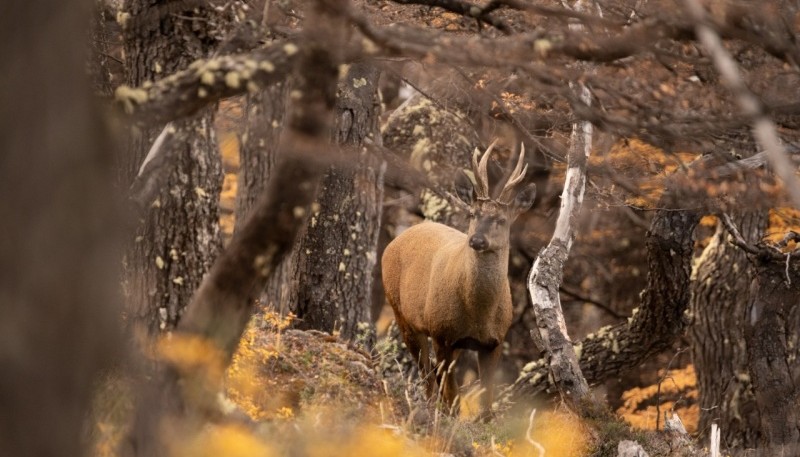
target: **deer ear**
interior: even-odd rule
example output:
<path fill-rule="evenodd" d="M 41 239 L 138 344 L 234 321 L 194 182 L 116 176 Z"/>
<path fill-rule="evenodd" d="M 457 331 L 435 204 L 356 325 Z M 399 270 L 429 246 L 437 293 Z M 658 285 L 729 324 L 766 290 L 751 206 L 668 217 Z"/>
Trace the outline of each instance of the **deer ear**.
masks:
<path fill-rule="evenodd" d="M 513 203 L 513 207 L 516 213 L 520 214 L 530 209 L 534 202 L 536 195 L 536 187 L 535 183 L 529 183 L 517 194 Z"/>
<path fill-rule="evenodd" d="M 474 185 L 472 181 L 463 170 L 458 173 L 455 182 L 456 195 L 464 202 L 469 205 L 471 205 L 475 199 L 476 195 Z"/>

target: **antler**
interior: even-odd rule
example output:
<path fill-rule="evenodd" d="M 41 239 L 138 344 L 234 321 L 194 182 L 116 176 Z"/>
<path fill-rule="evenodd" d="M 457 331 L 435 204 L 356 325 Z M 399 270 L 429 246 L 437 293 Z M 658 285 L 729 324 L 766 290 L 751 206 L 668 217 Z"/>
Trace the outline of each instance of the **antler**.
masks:
<path fill-rule="evenodd" d="M 521 150 L 518 161 L 515 168 L 508 179 L 497 201 L 504 204 L 510 204 L 512 199 L 514 196 L 516 186 L 522 181 L 526 173 L 528 165 L 526 163 L 523 169 L 523 167 L 525 152 L 524 143 L 521 143 Z"/>
<path fill-rule="evenodd" d="M 473 169 L 475 173 L 476 187 L 476 194 L 478 199 L 482 200 L 486 200 L 490 198 L 489 193 L 489 188 L 487 170 L 488 159 L 498 139 L 495 139 L 489 146 L 478 163 L 479 150 L 476 148 L 473 154 L 472 160 L 473 164 Z"/>

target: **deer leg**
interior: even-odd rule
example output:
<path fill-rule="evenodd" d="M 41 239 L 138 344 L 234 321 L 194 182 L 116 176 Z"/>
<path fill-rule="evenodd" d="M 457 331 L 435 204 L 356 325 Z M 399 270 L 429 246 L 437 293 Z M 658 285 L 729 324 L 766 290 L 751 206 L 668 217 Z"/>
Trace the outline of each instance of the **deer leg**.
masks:
<path fill-rule="evenodd" d="M 455 379 L 455 363 L 461 351 L 451 347 L 439 341 L 434 340 L 434 348 L 436 352 L 437 368 L 438 377 L 442 388 L 442 400 L 446 410 L 454 414 L 457 413 L 459 407 L 458 400 L 458 394 L 459 392 L 457 383 Z"/>
<path fill-rule="evenodd" d="M 419 375 L 426 386 L 426 394 L 427 398 L 434 398 L 437 390 L 436 379 L 431 366 L 427 337 L 423 334 L 414 332 L 408 327 L 400 326 L 404 341 L 412 357 L 417 364 L 419 369 Z"/>
<path fill-rule="evenodd" d="M 481 401 L 481 413 L 480 417 L 485 419 L 491 417 L 492 411 L 492 406 L 494 399 L 494 379 L 497 365 L 502 352 L 502 345 L 498 345 L 493 350 L 485 349 L 478 350 L 478 358 L 479 376 L 481 384 L 484 390 Z"/>

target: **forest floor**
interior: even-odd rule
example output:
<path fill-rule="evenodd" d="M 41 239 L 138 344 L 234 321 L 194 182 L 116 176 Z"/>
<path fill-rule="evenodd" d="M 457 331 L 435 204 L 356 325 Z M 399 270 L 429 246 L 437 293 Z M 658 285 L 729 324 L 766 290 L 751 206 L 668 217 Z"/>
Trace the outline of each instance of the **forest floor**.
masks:
<path fill-rule="evenodd" d="M 252 457 L 285 456 L 508 456 L 616 456 L 619 440 L 634 440 L 643 444 L 651 456 L 691 455 L 690 448 L 672 451 L 670 441 L 660 434 L 637 429 L 621 420 L 587 424 L 562 406 L 540 403 L 534 416 L 532 406 L 518 407 L 487 422 L 474 421 L 477 410 L 477 391 L 468 388 L 456 417 L 444 414 L 424 398 L 421 387 L 414 377 L 405 377 L 397 361 L 403 346 L 391 338 L 383 338 L 370 353 L 326 333 L 290 329 L 292 316 L 284 317 L 264 310 L 252 320 L 226 373 L 224 385 L 216 401 L 220 414 L 191 429 L 191 433 L 173 433 L 181 427 L 165 425 L 169 455 L 176 457 L 247 456 Z M 96 396 L 91 426 L 92 456 L 103 457 L 118 455 L 136 403 L 130 381 L 110 375 L 102 384 Z M 191 362 L 205 356 L 201 349 L 183 348 L 180 357 Z"/>

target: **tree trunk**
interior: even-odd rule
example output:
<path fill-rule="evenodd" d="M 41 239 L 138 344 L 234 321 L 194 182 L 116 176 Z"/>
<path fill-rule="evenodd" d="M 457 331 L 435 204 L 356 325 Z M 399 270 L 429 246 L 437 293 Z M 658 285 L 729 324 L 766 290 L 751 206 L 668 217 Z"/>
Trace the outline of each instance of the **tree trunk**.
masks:
<path fill-rule="evenodd" d="M 359 163 L 350 168 L 339 166 L 332 168 L 324 177 L 317 200 L 320 209 L 314 212 L 305 233 L 298 244 L 293 276 L 297 294 L 296 313 L 301 320 L 300 327 L 332 332 L 337 329 L 343 338 L 354 340 L 365 337 L 370 341 L 371 318 L 370 314 L 371 292 L 382 203 L 384 165 L 374 156 L 362 152 Z M 337 101 L 337 115 L 334 135 L 339 145 L 359 148 L 365 139 L 377 140 L 380 105 L 377 95 L 378 70 L 366 63 L 358 63 L 350 66 L 345 76 L 340 82 Z"/>
<path fill-rule="evenodd" d="M 120 300 L 115 266 L 119 264 L 118 236 L 121 230 L 118 201 L 114 200 L 112 173 L 108 159 L 110 142 L 86 77 L 86 54 L 91 1 L 59 1 L 4 2 L 0 16 L 0 85 L 3 91 L 0 113 L 0 214 L 0 318 L 0 456 L 82 456 L 88 452 L 82 439 L 97 374 L 120 358 L 122 342 L 118 325 Z"/>
<path fill-rule="evenodd" d="M 240 167 L 238 178 L 235 215 L 238 222 L 237 227 L 242 227 L 252 207 L 259 202 L 266 190 L 274 168 L 278 160 L 278 152 L 281 134 L 283 133 L 287 105 L 286 100 L 288 81 L 279 81 L 260 91 L 245 96 L 245 125 L 240 144 Z M 264 8 L 251 8 L 249 19 L 262 25 L 260 31 L 269 39 L 275 39 L 272 30 L 277 26 L 288 26 L 288 18 L 276 4 L 278 0 L 264 0 Z"/>
<path fill-rule="evenodd" d="M 286 90 L 285 83 L 278 83 L 262 92 L 248 95 L 246 99 L 246 127 L 242 138 L 240 152 L 240 161 L 241 165 L 239 171 L 235 214 L 238 222 L 237 227 L 241 227 L 248 216 L 252 207 L 256 204 L 263 195 L 276 162 L 279 142 L 284 120 Z"/>
<path fill-rule="evenodd" d="M 278 158 L 278 148 L 284 121 L 286 105 L 286 82 L 281 82 L 259 93 L 248 95 L 246 100 L 246 129 L 241 142 L 240 156 L 241 166 L 239 171 L 236 207 L 236 230 L 245 223 L 251 208 L 262 196 L 272 175 L 272 171 Z M 266 305 L 285 312 L 290 298 L 289 280 L 293 256 L 286 256 L 267 281 L 263 298 Z"/>
<path fill-rule="evenodd" d="M 531 332 L 534 342 L 546 352 L 550 373 L 563 399 L 579 414 L 584 416 L 601 411 L 600 405 L 591 395 L 588 384 L 578 363 L 578 358 L 569 339 L 561 305 L 559 289 L 562 283 L 564 266 L 575 238 L 577 222 L 585 191 L 587 163 L 592 146 L 592 124 L 586 121 L 573 124 L 568 159 L 568 165 L 556 228 L 551 240 L 545 248 L 541 250 L 530 271 L 528 278 L 528 286 L 537 326 Z M 591 101 L 589 90 L 584 86 L 580 86 L 581 98 L 587 103 Z"/>
<path fill-rule="evenodd" d="M 172 139 L 162 143 L 159 148 L 152 145 L 163 128 L 135 128 L 129 150 L 121 162 L 123 183 L 130 185 L 149 150 L 170 157 L 162 166 L 169 167 L 168 179 L 155 191 L 153 201 L 146 201 L 142 221 L 133 244 L 126 255 L 127 278 L 125 290 L 128 298 L 134 325 L 151 334 L 175 328 L 185 307 L 221 249 L 218 203 L 222 180 L 221 162 L 213 127 L 213 108 L 209 108 L 188 119 L 169 124 L 165 129 Z M 169 2 L 152 2 L 144 0 L 127 0 L 123 12 L 128 75 L 128 84 L 134 87 L 186 68 L 193 60 L 208 56 L 216 40 L 213 35 L 222 19 L 210 8 L 188 9 L 178 16 Z M 196 16 L 197 20 L 185 19 Z"/>
<path fill-rule="evenodd" d="M 792 340 L 796 340 L 797 323 L 791 319 L 800 297 L 800 272 L 796 263 L 787 263 L 767 258 L 755 258 L 757 275 L 754 284 L 752 304 L 747 311 L 745 334 L 750 375 L 761 420 L 761 441 L 771 455 L 796 455 L 800 444 L 800 415 L 798 411 L 800 397 L 796 377 L 796 348 L 792 347 Z"/>
<path fill-rule="evenodd" d="M 752 299 L 751 281 L 757 272 L 745 252 L 728 241 L 727 231 L 718 223 L 716 232 L 698 260 L 694 269 L 691 286 L 691 309 L 693 320 L 690 329 L 692 340 L 692 353 L 699 390 L 700 418 L 698 429 L 703 433 L 709 430 L 712 423 L 717 423 L 724 435 L 724 443 L 730 447 L 754 447 L 757 443 L 760 419 L 752 388 L 751 379 L 748 373 L 747 350 L 745 339 L 744 324 L 747 320 L 747 308 Z M 754 244 L 761 239 L 768 222 L 768 211 L 753 211 L 740 214 L 734 219 L 745 240 Z"/>

